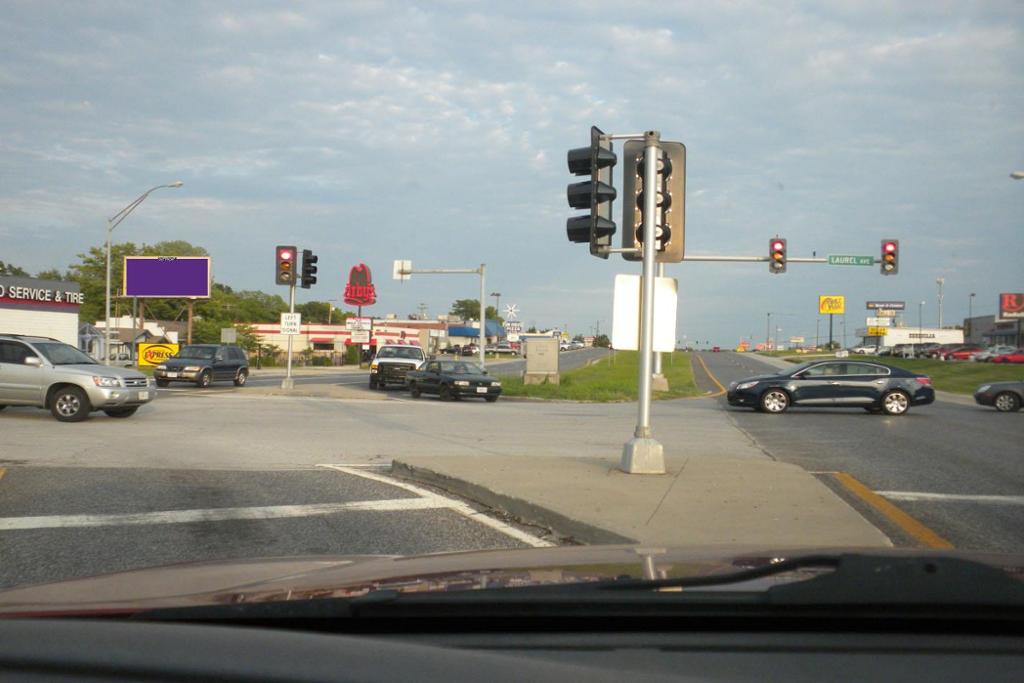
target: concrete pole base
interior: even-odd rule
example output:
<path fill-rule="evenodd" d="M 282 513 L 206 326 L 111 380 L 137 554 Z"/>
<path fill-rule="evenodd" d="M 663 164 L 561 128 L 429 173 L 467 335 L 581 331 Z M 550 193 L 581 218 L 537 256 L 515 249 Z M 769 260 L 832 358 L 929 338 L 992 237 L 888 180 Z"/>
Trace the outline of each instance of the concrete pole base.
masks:
<path fill-rule="evenodd" d="M 292 377 L 287 377 L 282 380 L 281 387 L 283 389 L 290 390 L 294 388 L 294 381 Z"/>
<path fill-rule="evenodd" d="M 624 472 L 631 474 L 666 474 L 662 444 L 654 439 L 635 437 L 624 444 L 620 468 Z"/>
<path fill-rule="evenodd" d="M 652 391 L 666 392 L 669 391 L 669 384 L 663 374 L 652 374 L 651 387 Z"/>

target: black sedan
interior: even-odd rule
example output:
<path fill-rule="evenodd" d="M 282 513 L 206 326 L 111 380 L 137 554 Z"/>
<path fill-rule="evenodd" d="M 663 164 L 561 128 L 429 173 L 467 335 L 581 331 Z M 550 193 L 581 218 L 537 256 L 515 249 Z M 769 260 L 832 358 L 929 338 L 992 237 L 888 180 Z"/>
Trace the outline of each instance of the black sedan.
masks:
<path fill-rule="evenodd" d="M 728 404 L 736 406 L 745 406 L 769 413 L 782 413 L 792 405 L 822 407 L 861 407 L 867 411 L 895 415 L 905 414 L 911 406 L 931 404 L 936 397 L 929 376 L 914 373 L 904 369 L 876 363 L 836 359 L 804 363 L 777 374 L 753 377 L 730 383 L 727 393 Z"/>
<path fill-rule="evenodd" d="M 1001 412 L 1014 412 L 1020 409 L 1024 400 L 1024 381 L 1004 381 L 984 384 L 978 387 L 974 394 L 975 401 L 981 405 L 994 407 Z"/>
<path fill-rule="evenodd" d="M 423 393 L 436 394 L 444 401 L 468 397 L 480 397 L 489 402 L 495 402 L 501 393 L 501 382 L 488 375 L 479 365 L 468 361 L 446 360 L 432 360 L 425 363 L 420 369 L 407 374 L 408 387 L 412 396 L 417 399 Z"/>

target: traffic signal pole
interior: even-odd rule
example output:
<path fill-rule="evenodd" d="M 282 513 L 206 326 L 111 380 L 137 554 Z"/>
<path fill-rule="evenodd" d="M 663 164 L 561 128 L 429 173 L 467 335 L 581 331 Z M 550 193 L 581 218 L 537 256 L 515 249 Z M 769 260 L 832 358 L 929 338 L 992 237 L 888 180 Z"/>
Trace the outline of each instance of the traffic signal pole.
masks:
<path fill-rule="evenodd" d="M 287 363 L 286 376 L 282 381 L 282 389 L 292 389 L 294 385 L 292 374 L 293 342 L 293 335 L 289 334 L 287 338 Z M 289 312 L 294 314 L 295 302 L 295 286 L 294 282 L 289 287 Z"/>
<path fill-rule="evenodd" d="M 657 182 L 657 161 L 660 154 L 660 134 L 656 131 L 648 131 L 644 136 L 645 149 L 644 162 L 644 228 L 642 282 L 642 294 L 638 389 L 638 414 L 634 437 L 624 444 L 620 468 L 629 474 L 664 474 L 666 470 L 662 444 L 653 438 L 650 419 L 653 355 L 654 296 L 655 276 L 655 237 L 657 194 L 654 190 Z"/>

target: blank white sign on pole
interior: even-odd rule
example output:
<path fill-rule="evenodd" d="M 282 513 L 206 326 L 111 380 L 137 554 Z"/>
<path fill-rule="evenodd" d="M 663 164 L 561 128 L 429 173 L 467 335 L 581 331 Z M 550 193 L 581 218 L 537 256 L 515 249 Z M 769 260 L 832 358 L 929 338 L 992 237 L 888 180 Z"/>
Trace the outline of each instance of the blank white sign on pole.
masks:
<path fill-rule="evenodd" d="M 639 350 L 641 295 L 641 277 L 637 275 L 617 274 L 615 278 L 613 305 L 613 316 L 612 347 L 617 350 Z M 656 277 L 654 297 L 654 328 L 653 351 L 658 352 L 671 352 L 675 350 L 676 338 L 676 318 L 678 281 L 674 278 Z"/>

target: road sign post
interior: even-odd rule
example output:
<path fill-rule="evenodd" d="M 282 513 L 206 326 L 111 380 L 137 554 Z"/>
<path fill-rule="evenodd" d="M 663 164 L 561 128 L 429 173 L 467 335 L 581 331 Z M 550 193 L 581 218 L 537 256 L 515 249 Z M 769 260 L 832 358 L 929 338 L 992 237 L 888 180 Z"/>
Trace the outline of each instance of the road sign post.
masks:
<path fill-rule="evenodd" d="M 287 336 L 287 363 L 286 376 L 282 381 L 282 389 L 292 389 L 294 385 L 292 377 L 293 337 L 300 334 L 301 322 L 301 313 L 294 313 L 295 293 L 295 284 L 293 283 L 289 288 L 289 313 L 281 313 L 281 319 L 280 326 L 282 334 Z"/>

